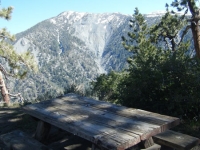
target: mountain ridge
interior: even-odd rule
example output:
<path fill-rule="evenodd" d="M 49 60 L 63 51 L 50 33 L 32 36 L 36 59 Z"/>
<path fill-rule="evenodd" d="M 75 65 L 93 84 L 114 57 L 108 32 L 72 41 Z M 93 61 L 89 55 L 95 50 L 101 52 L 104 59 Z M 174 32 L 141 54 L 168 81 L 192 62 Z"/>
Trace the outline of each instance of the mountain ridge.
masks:
<path fill-rule="evenodd" d="M 26 80 L 15 82 L 13 87 L 17 87 L 17 90 L 13 88 L 14 93 L 15 92 L 23 91 L 22 94 L 28 102 L 39 97 L 44 98 L 45 94 L 54 97 L 64 94 L 65 91 L 73 85 L 76 85 L 84 92 L 85 87 L 90 87 L 89 83 L 102 73 L 107 73 L 113 70 L 115 71 L 119 71 L 127 67 L 126 58 L 130 55 L 129 52 L 124 49 L 121 43 L 121 37 L 126 35 L 130 31 L 129 22 L 131 16 L 118 13 L 106 13 L 100 14 L 86 13 L 82 13 L 71 11 L 63 12 L 56 16 L 39 23 L 27 30 L 16 35 L 17 40 L 13 44 L 14 48 L 19 52 L 28 50 L 35 55 L 39 66 L 39 74 L 35 75 L 33 74 L 29 74 Z M 157 17 L 151 17 L 147 20 L 151 25 L 159 18 Z M 22 85 L 29 87 L 24 90 Z"/>

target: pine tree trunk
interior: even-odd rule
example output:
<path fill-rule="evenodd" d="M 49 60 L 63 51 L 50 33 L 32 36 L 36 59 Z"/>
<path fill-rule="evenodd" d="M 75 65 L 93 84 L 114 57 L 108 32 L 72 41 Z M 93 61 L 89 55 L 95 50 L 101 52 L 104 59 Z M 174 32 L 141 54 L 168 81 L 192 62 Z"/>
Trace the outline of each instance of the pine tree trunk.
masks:
<path fill-rule="evenodd" d="M 187 0 L 187 1 L 191 15 L 192 15 L 191 24 L 191 28 L 193 36 L 194 45 L 197 57 L 200 58 L 200 33 L 199 26 L 200 14 L 200 10 L 195 9 L 196 5 L 194 0 Z"/>
<path fill-rule="evenodd" d="M 8 90 L 5 84 L 1 71 L 0 72 L 0 81 L 1 89 L 1 93 L 3 100 L 6 104 L 9 104 L 10 102 L 10 98 L 8 94 Z"/>
<path fill-rule="evenodd" d="M 193 36 L 194 44 L 195 49 L 197 57 L 200 58 L 200 32 L 198 24 L 198 20 L 196 23 L 196 25 L 193 21 L 191 24 L 191 28 Z"/>

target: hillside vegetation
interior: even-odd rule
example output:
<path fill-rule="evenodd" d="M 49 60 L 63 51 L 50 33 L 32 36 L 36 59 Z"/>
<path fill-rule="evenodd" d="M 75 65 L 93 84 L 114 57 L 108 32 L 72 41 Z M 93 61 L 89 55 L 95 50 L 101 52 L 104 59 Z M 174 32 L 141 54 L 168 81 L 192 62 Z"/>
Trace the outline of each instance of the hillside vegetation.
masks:
<path fill-rule="evenodd" d="M 187 40 L 186 32 L 182 29 L 186 26 L 188 17 L 185 14 L 181 15 L 177 15 L 168 11 L 157 24 L 149 27 L 144 17 L 136 7 L 133 17 L 130 21 L 130 27 L 131 31 L 127 33 L 128 35 L 122 38 L 124 48 L 128 50 L 132 55 L 127 59 L 128 65 L 128 69 L 121 72 L 111 72 L 107 74 L 100 75 L 93 83 L 92 81 L 94 95 L 100 99 L 121 105 L 137 108 L 168 115 L 179 117 L 183 121 L 185 126 L 189 127 L 193 131 L 200 131 L 200 99 L 199 95 L 200 81 L 200 61 L 199 56 L 191 51 L 191 41 Z"/>

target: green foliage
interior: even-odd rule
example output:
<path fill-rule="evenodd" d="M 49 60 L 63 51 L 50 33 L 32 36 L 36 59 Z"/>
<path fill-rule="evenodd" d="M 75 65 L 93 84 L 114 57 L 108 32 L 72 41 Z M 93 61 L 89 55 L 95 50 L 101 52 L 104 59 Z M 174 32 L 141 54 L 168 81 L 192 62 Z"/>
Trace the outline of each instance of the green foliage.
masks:
<path fill-rule="evenodd" d="M 1 9 L 0 12 L 0 16 L 1 18 L 5 18 L 6 20 L 10 20 L 11 19 L 11 15 L 13 8 L 11 7 L 6 8 L 8 9 L 5 8 Z"/>
<path fill-rule="evenodd" d="M 198 6 L 197 8 L 196 2 L 198 2 L 198 0 L 174 0 L 171 5 L 173 7 L 177 9 L 177 11 L 181 12 L 179 11 L 185 11 L 185 15 L 188 11 L 189 8 L 191 13 L 193 15 L 195 15 L 195 12 L 198 11 Z"/>
<path fill-rule="evenodd" d="M 9 41 L 14 41 L 15 39 L 14 35 L 12 35 L 4 28 L 0 30 L 0 57 L 6 61 L 7 61 L 8 64 L 10 68 L 10 75 L 12 74 L 13 76 L 18 77 L 22 77 L 26 74 L 28 70 L 32 70 L 37 71 L 37 65 L 32 54 L 28 51 L 27 52 L 18 54 L 8 42 Z M 5 19 L 8 20 L 11 18 L 11 14 L 13 9 L 12 7 L 8 7 L 7 9 L 4 8 L 0 10 L 0 17 Z"/>
<path fill-rule="evenodd" d="M 171 16 L 168 12 L 161 20 L 161 22 L 151 28 L 147 28 L 145 23 L 142 18 L 140 14 L 136 11 L 134 15 L 135 20 L 133 22 L 137 25 L 138 23 L 141 27 L 133 30 L 135 32 L 129 33 L 131 42 L 135 42 L 134 46 L 126 40 L 124 40 L 123 44 L 125 48 L 133 52 L 133 56 L 128 59 L 129 65 L 129 76 L 127 76 L 120 85 L 119 88 L 121 95 L 120 99 L 122 104 L 133 107 L 140 108 L 157 112 L 176 116 L 191 119 L 199 117 L 200 111 L 198 107 L 200 103 L 200 97 L 195 93 L 198 93 L 197 89 L 199 89 L 200 85 L 199 77 L 200 73 L 200 61 L 187 55 L 189 46 L 189 42 L 178 44 L 176 47 L 167 49 L 167 48 L 160 47 L 158 43 L 162 41 L 162 37 L 165 40 L 166 37 L 173 40 L 178 32 L 178 30 L 173 26 L 177 24 L 178 16 Z M 181 28 L 183 24 L 180 23 L 180 26 L 177 26 L 177 29 Z M 150 36 L 146 36 L 146 32 L 150 34 Z M 145 28 L 142 29 L 143 25 Z M 165 25 L 168 24 L 168 27 Z"/>
<path fill-rule="evenodd" d="M 110 73 L 106 75 L 107 74 L 101 74 L 96 80 L 91 83 L 92 84 L 92 88 L 94 92 L 93 94 L 101 100 L 110 101 L 108 102 L 118 103 L 118 99 L 119 95 L 118 90 L 118 85 L 121 81 L 122 79 L 126 74 L 125 72 L 121 73 L 116 73 L 118 72 L 111 71 Z"/>
<path fill-rule="evenodd" d="M 98 97 L 106 97 L 106 101 L 113 101 L 117 100 L 120 104 L 130 107 L 133 107 L 147 110 L 159 113 L 175 116 L 193 121 L 197 121 L 200 120 L 200 99 L 198 95 L 198 90 L 200 87 L 200 60 L 195 57 L 193 58 L 187 53 L 190 45 L 189 42 L 181 42 L 172 48 L 170 45 L 166 47 L 161 44 L 160 43 L 170 39 L 175 39 L 179 31 L 184 24 L 180 24 L 177 29 L 173 26 L 179 23 L 178 22 L 179 16 L 172 16 L 168 13 L 164 16 L 158 24 L 151 27 L 148 27 L 143 16 L 139 12 L 137 7 L 130 23 L 131 32 L 128 33 L 128 37 L 122 37 L 123 41 L 122 43 L 125 49 L 126 49 L 133 54 L 127 59 L 129 67 L 126 73 L 118 73 L 117 76 L 121 78 L 113 77 L 109 74 L 99 76 L 93 90 L 99 94 Z M 115 84 L 112 85 L 113 80 Z"/>
<path fill-rule="evenodd" d="M 198 59 L 192 58 L 188 55 L 189 42 L 184 43 L 180 43 L 175 47 L 164 48 L 157 43 L 166 38 L 172 40 L 176 37 L 178 32 L 174 26 L 174 24 L 177 24 L 178 16 L 171 16 L 168 12 L 161 20 L 161 22 L 151 28 L 146 28 L 146 25 L 142 16 L 136 11 L 134 15 L 134 25 L 131 26 L 134 28 L 133 32 L 128 34 L 129 36 L 129 40 L 124 40 L 123 44 L 126 49 L 133 52 L 133 56 L 128 59 L 129 67 L 129 75 L 121 83 L 119 87 L 120 94 L 120 101 L 123 105 L 140 108 L 148 110 L 155 111 L 160 113 L 172 115 L 184 118 L 189 118 L 191 119 L 199 117 L 199 108 L 200 100 L 197 95 L 199 86 L 200 65 Z M 136 43 L 134 46 L 129 41 Z M 151 36 L 145 36 L 148 32 Z M 177 27 L 181 28 L 184 23 Z M 155 38 L 155 35 L 160 35 L 158 36 Z M 162 39 L 155 39 L 158 37 Z M 169 31 L 170 28 L 173 32 Z M 135 28 L 137 26 L 140 28 Z"/>
<path fill-rule="evenodd" d="M 167 49 L 171 49 L 173 52 L 179 46 L 182 40 L 183 39 L 179 39 L 180 37 L 180 32 L 184 27 L 187 23 L 186 20 L 183 20 L 183 16 L 178 15 L 176 14 L 172 14 L 168 11 L 161 19 L 159 23 L 152 26 L 150 31 L 151 41 L 152 42 L 156 42 L 154 43 L 158 44 L 162 41 L 165 42 L 166 47 Z M 185 32 L 183 32 L 182 34 L 184 37 Z"/>
<path fill-rule="evenodd" d="M 200 58 L 200 47 L 199 36 L 200 32 L 199 25 L 200 16 L 199 9 L 197 6 L 197 0 L 174 0 L 171 5 L 171 6 L 177 10 L 179 14 L 182 13 L 180 23 L 186 21 L 187 23 L 188 24 L 183 33 L 188 33 L 186 32 L 190 29 L 192 32 L 193 38 L 192 38 L 194 45 L 194 47 L 196 54 L 197 57 Z M 174 14 L 176 14 L 176 12 L 172 9 L 171 13 Z M 167 10 L 169 10 L 169 5 L 167 5 Z M 187 15 L 190 13 L 190 16 Z"/>

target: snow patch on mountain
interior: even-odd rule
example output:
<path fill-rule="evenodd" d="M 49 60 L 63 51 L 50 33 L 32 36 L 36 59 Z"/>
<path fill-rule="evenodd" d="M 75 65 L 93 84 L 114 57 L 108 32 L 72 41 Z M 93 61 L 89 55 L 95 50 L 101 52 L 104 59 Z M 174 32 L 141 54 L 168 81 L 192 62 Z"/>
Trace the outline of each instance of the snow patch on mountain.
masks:
<path fill-rule="evenodd" d="M 144 15 L 147 17 L 157 17 L 164 16 L 167 11 L 162 10 L 160 11 L 155 11 L 151 13 L 147 14 Z M 186 12 L 174 12 L 178 15 L 182 15 Z M 188 12 L 186 15 L 190 15 Z"/>
<path fill-rule="evenodd" d="M 167 12 L 162 10 L 160 11 L 155 11 L 151 13 L 147 14 L 145 14 L 145 16 L 150 17 L 155 17 L 162 16 Z"/>
<path fill-rule="evenodd" d="M 54 24 L 58 27 L 62 26 L 63 28 L 74 36 L 78 38 L 84 42 L 89 51 L 90 51 L 95 54 L 94 55 L 96 60 L 97 65 L 99 68 L 100 73 L 105 73 L 105 69 L 103 68 L 101 63 L 103 58 L 102 57 L 106 44 L 110 37 L 117 28 L 122 24 L 124 20 L 123 18 L 124 18 L 128 17 L 119 13 L 111 13 L 113 14 L 107 13 L 101 14 L 95 13 L 97 14 L 85 13 L 71 11 L 67 11 L 60 14 L 56 17 L 50 19 L 50 22 Z"/>
<path fill-rule="evenodd" d="M 56 24 L 56 20 L 54 19 L 50 19 L 50 22 L 54 24 Z"/>

